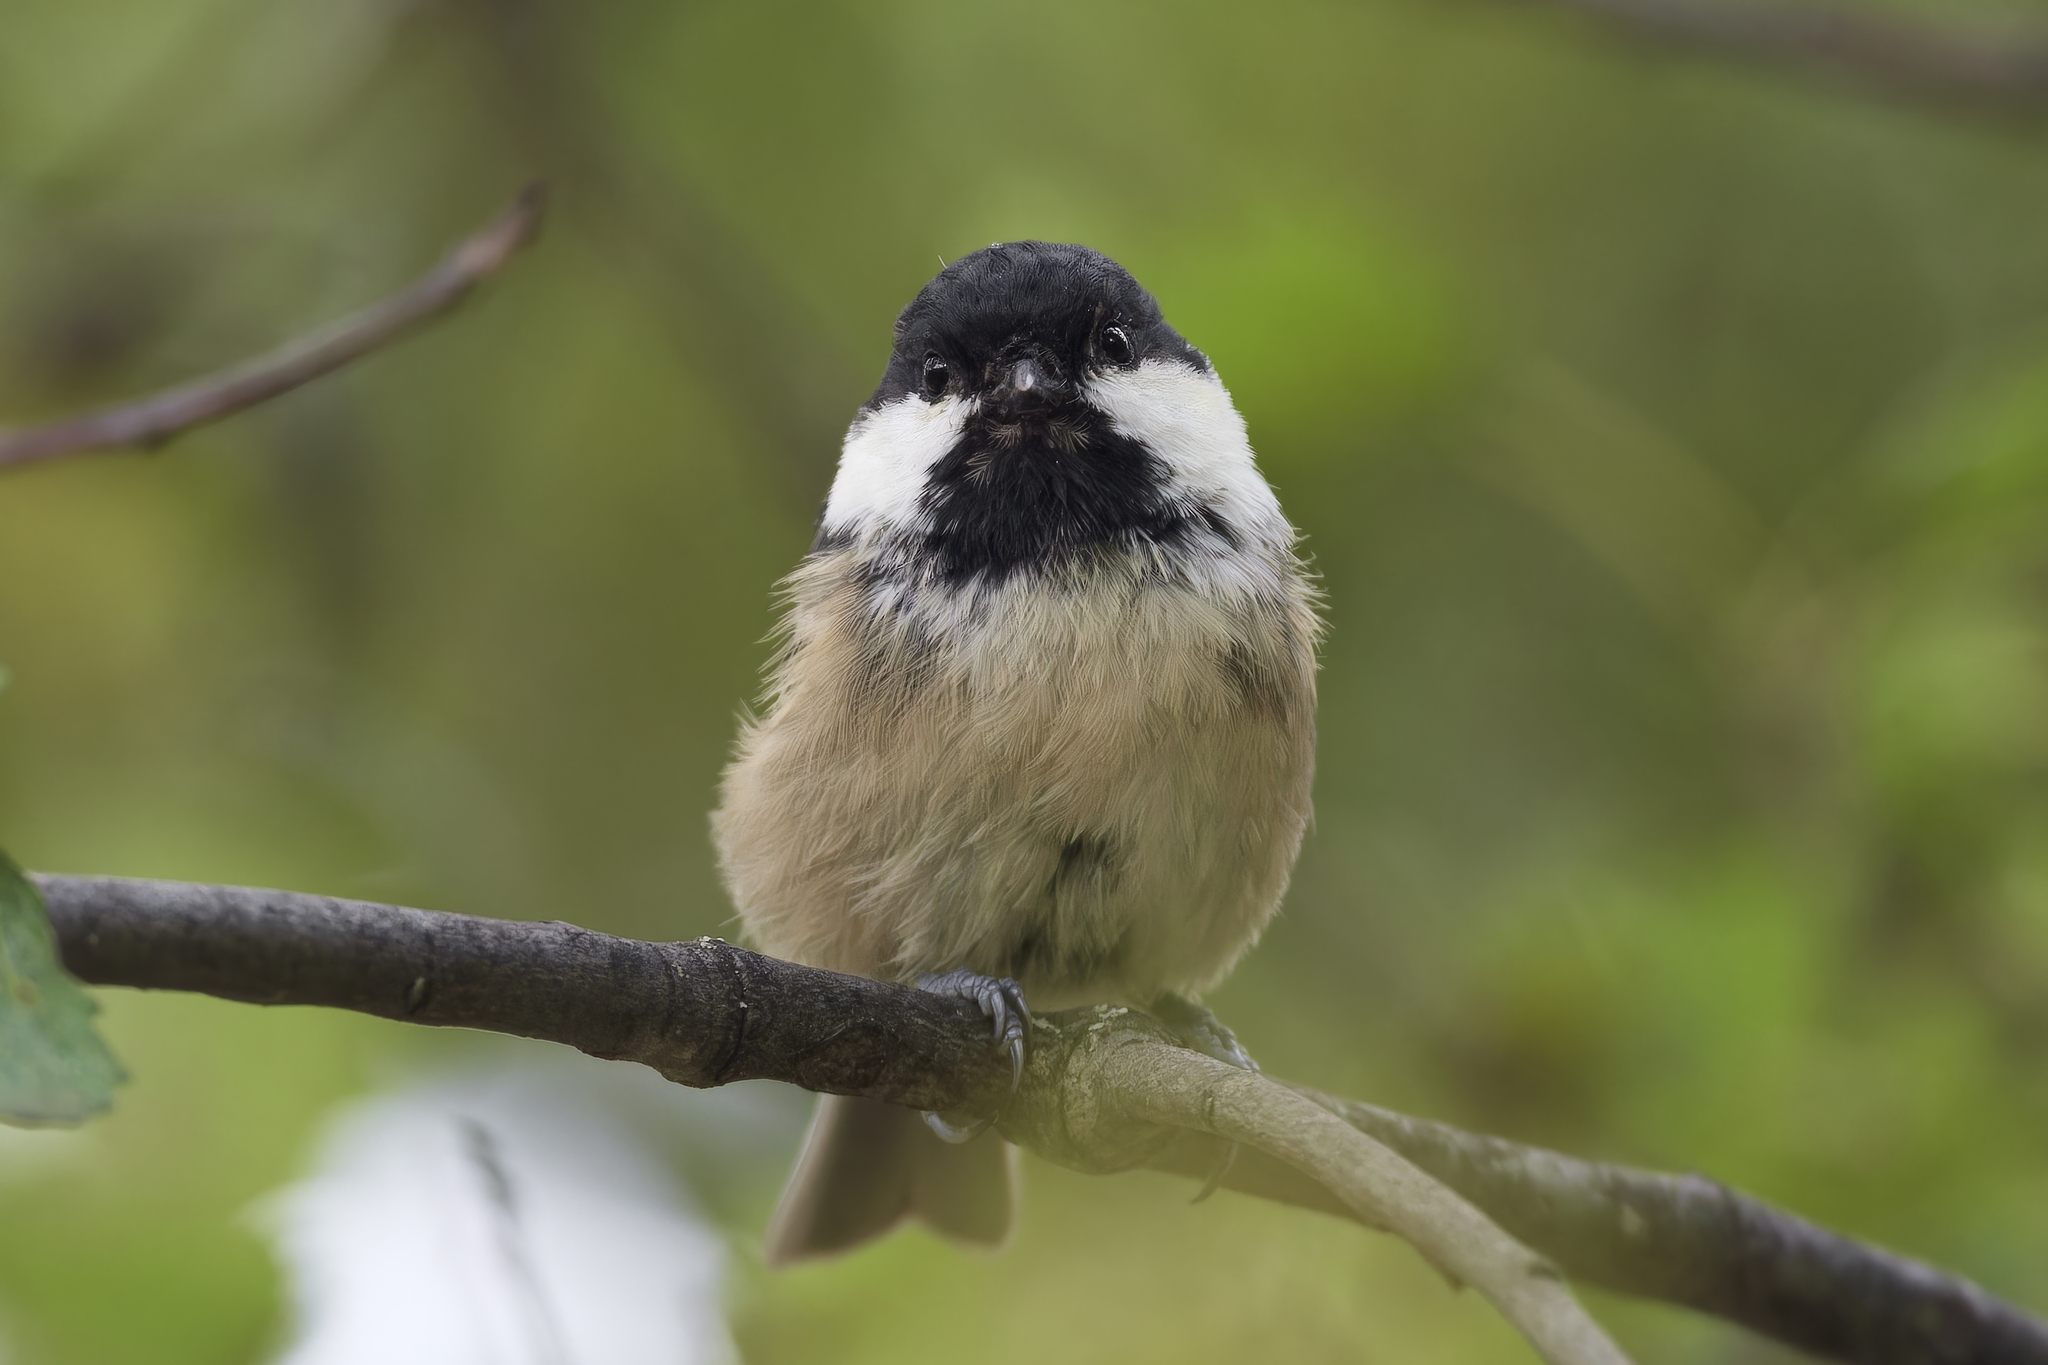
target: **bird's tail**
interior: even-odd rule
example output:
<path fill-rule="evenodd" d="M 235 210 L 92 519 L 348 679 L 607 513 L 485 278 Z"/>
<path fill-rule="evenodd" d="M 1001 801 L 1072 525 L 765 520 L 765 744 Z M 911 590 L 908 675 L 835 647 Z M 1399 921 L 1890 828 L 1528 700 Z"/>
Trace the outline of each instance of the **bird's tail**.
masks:
<path fill-rule="evenodd" d="M 770 1266 L 842 1252 L 883 1234 L 910 1217 L 951 1239 L 989 1248 L 1001 1246 L 1013 1227 L 1019 1175 L 1015 1150 L 992 1131 L 962 1145 L 945 1144 L 930 1131 L 916 1112 L 874 1100 L 821 1095 L 800 1155 L 767 1231 L 765 1253 Z"/>

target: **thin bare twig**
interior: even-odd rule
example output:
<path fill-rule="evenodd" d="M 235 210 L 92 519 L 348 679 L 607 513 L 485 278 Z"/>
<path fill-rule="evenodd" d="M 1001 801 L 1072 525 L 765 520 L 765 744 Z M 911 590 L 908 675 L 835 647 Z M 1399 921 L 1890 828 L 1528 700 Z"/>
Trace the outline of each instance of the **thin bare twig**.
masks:
<path fill-rule="evenodd" d="M 1664 44 L 1821 73 L 1883 93 L 1929 103 L 2031 112 L 2048 106 L 2048 35 L 2024 32 L 2009 34 L 1931 23 L 1879 3 L 1851 3 L 1847 0 L 1528 0 L 1533 3 L 1575 11 Z"/>
<path fill-rule="evenodd" d="M 498 921 L 277 891 L 118 879 L 39 876 L 67 968 L 92 984 L 195 991 L 253 1003 L 337 1006 L 393 1019 L 550 1039 L 601 1057 L 638 1061 L 681 1083 L 703 1087 L 761 1076 L 928 1109 L 992 1112 L 1008 1098 L 1009 1066 L 989 1051 L 986 1022 L 971 1005 L 896 986 L 797 966 L 713 941 L 652 945 L 559 924 Z M 1295 1088 L 1302 1096 L 1430 1173 L 1573 1278 L 1710 1312 L 1823 1357 L 1863 1365 L 2048 1365 L 2048 1325 L 1968 1282 L 1830 1232 L 1699 1177 L 1673 1177 L 1586 1162 Z M 1034 1032 L 1025 1088 L 1001 1119 L 1004 1131 L 1054 1161 L 1090 1172 L 1145 1166 L 1202 1179 L 1214 1168 L 1225 1123 L 1204 1115 L 1194 1132 L 1055 1100 L 1086 1091 L 1061 1085 L 1062 1060 L 1104 1033 L 1099 1011 L 1045 1019 Z M 1229 1188 L 1382 1226 L 1379 1216 L 1254 1141 L 1224 1178 Z M 1158 1026 L 1123 1010 L 1120 1033 Z"/>
<path fill-rule="evenodd" d="M 2048 1325 L 1962 1278 L 1820 1227 L 1699 1174 L 1672 1175 L 1592 1162 L 1293 1086 L 1289 1087 L 1395 1150 L 1487 1213 L 1509 1233 L 1566 1269 L 1573 1279 L 1628 1295 L 1676 1304 L 1731 1321 L 1820 1358 L 1866 1365 L 2048 1365 Z M 1322 1185 L 1257 1150 L 1244 1150 L 1224 1182 L 1242 1193 L 1344 1217 L 1358 1215 Z M 1200 1181 L 1214 1168 L 1222 1152 L 1213 1139 L 1189 1133 L 1148 1156 L 1146 1165 Z"/>
<path fill-rule="evenodd" d="M 249 408 L 345 366 L 382 347 L 415 326 L 455 306 L 478 285 L 501 270 L 537 233 L 545 207 L 544 188 L 538 184 L 528 186 L 501 215 L 458 245 L 437 266 L 400 291 L 358 313 L 239 366 L 150 396 L 38 427 L 0 433 L 0 468 L 96 451 L 158 447 L 187 430 Z"/>
<path fill-rule="evenodd" d="M 1358 1219 L 1406 1239 L 1454 1283 L 1469 1285 L 1487 1299 L 1553 1365 L 1626 1365 L 1627 1359 L 1572 1296 L 1559 1271 L 1438 1180 L 1312 1099 L 1272 1080 L 1174 1045 L 1155 1022 L 1122 1009 L 1104 1009 L 1085 1029 L 1083 1046 L 1066 1048 L 1057 1085 L 1041 1086 L 1024 1101 L 1046 1094 L 1061 1103 L 1062 1138 L 1085 1144 L 1095 1135 L 1084 1126 L 1104 1120 L 1202 1132 L 1267 1153 L 1326 1188 Z M 1035 1150 L 1050 1144 L 1033 1127 L 1021 1128 Z M 1004 1134 L 1019 1135 L 1018 1122 L 1006 1114 Z"/>

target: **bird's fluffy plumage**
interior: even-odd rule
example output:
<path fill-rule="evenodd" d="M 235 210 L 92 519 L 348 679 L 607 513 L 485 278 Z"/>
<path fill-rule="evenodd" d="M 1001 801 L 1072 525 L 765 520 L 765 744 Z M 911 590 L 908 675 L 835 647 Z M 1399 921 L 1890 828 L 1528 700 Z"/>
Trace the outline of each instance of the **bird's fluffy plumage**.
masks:
<path fill-rule="evenodd" d="M 786 633 L 760 717 L 744 726 L 713 825 L 725 875 L 750 937 L 769 952 L 821 966 L 901 981 L 958 968 L 1018 979 L 1038 1007 L 1198 993 L 1224 976 L 1277 909 L 1310 814 L 1317 614 L 1292 530 L 1255 463 L 1242 421 L 1207 360 L 1166 324 L 1152 298 L 1112 261 L 1084 248 L 1022 242 L 981 251 L 952 264 L 903 312 L 888 373 L 851 428 L 814 549 L 787 581 Z"/>

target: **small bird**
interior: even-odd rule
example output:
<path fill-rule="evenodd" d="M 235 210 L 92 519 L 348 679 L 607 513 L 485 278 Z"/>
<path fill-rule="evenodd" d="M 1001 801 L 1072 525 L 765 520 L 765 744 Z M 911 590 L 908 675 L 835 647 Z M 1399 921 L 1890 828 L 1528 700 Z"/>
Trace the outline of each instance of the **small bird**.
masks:
<path fill-rule="evenodd" d="M 976 1001 L 1020 1062 L 1025 1011 L 1117 1002 L 1157 1014 L 1204 1051 L 1250 1066 L 1235 1038 L 1194 1001 L 1229 972 L 1277 910 L 1311 814 L 1318 606 L 1293 530 L 1256 464 L 1243 421 L 1207 358 L 1168 325 L 1153 297 L 1117 263 L 1087 247 L 1026 241 L 989 246 L 943 267 L 898 317 L 889 367 L 850 427 L 812 549 L 785 582 L 787 610 L 760 714 L 743 725 L 711 824 L 724 876 L 749 939 L 766 952 L 818 967 L 921 985 Z M 994 1246 L 1008 1237 L 1016 1200 L 1014 1152 L 994 1137 L 873 1101 L 825 1095 L 767 1235 L 772 1264 L 848 1249 L 911 1216 L 958 1240 Z"/>

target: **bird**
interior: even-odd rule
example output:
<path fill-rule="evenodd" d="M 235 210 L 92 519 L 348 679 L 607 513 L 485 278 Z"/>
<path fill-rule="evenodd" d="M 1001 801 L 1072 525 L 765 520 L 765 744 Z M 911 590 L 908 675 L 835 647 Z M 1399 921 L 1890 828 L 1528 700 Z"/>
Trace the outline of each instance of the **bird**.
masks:
<path fill-rule="evenodd" d="M 1296 532 L 1255 460 L 1245 423 L 1209 359 L 1168 324 L 1155 297 L 1114 260 L 1086 246 L 1023 240 L 992 245 L 943 266 L 896 318 L 888 368 L 849 428 L 811 548 L 783 583 L 779 641 L 756 710 L 744 716 L 710 823 L 723 877 L 751 945 L 799 963 L 924 987 L 977 1002 L 1018 1065 L 1029 1012 L 1105 1003 L 1151 1011 L 1205 1052 L 1251 1066 L 1235 1036 L 1198 1002 L 1250 949 L 1279 906 L 1311 818 L 1320 597 Z M 823 1095 L 765 1237 L 772 1266 L 847 1251 L 911 1218 L 960 1243 L 996 1248 L 1008 1239 L 1019 1197 L 1015 1150 L 979 1127 L 855 1097 Z"/>

